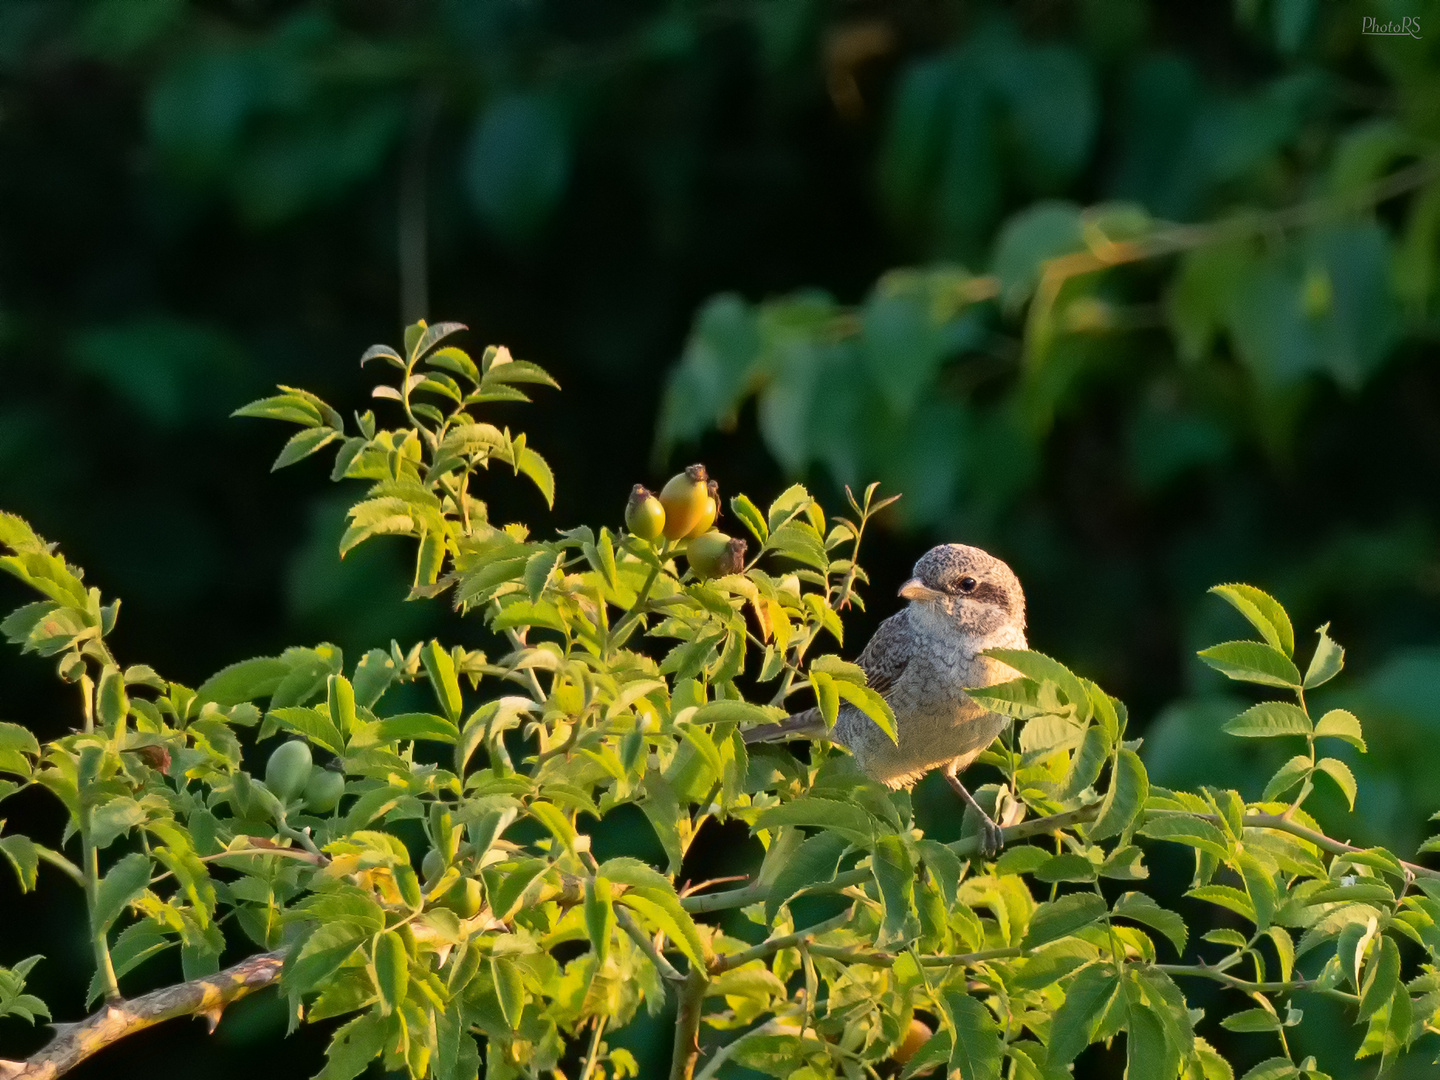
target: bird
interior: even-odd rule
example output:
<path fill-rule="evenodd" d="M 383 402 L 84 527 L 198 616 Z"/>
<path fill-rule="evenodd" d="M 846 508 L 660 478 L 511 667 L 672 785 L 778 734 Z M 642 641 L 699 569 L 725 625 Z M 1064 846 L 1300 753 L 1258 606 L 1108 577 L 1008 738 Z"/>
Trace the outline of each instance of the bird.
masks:
<path fill-rule="evenodd" d="M 870 686 L 884 697 L 894 713 L 898 744 L 853 704 L 842 703 L 833 729 L 827 730 L 818 708 L 808 709 L 779 722 L 751 728 L 743 734 L 747 744 L 824 737 L 847 747 L 865 774 L 893 789 L 907 788 L 938 767 L 955 793 L 981 816 L 981 855 L 992 859 L 1003 846 L 1003 831 L 975 800 L 957 775 L 991 745 L 1010 720 L 984 707 L 965 694 L 966 688 L 982 688 L 1018 677 L 1018 672 L 982 651 L 993 648 L 1027 649 L 1025 597 L 1018 578 L 1005 562 L 977 547 L 950 542 L 930 549 L 914 564 L 913 575 L 897 591 L 909 603 L 884 620 L 856 659 Z"/>

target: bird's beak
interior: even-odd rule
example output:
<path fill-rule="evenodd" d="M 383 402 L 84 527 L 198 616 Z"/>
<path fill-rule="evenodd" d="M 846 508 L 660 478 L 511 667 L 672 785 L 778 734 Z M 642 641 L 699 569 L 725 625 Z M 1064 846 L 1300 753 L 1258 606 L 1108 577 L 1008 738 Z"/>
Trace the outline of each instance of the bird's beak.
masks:
<path fill-rule="evenodd" d="M 913 578 L 903 583 L 898 592 L 899 596 L 909 600 L 925 602 L 938 598 L 941 594 L 927 586 L 918 578 Z"/>

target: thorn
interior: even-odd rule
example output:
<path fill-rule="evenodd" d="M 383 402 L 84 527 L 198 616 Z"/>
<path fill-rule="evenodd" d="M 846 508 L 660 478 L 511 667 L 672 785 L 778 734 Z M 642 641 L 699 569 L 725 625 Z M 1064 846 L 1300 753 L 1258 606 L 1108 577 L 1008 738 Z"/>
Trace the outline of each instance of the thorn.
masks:
<path fill-rule="evenodd" d="M 207 1010 L 203 1010 L 197 1014 L 205 1019 L 207 1026 L 207 1033 L 213 1035 L 223 1015 L 223 1005 L 217 1005 L 212 1008 Z"/>

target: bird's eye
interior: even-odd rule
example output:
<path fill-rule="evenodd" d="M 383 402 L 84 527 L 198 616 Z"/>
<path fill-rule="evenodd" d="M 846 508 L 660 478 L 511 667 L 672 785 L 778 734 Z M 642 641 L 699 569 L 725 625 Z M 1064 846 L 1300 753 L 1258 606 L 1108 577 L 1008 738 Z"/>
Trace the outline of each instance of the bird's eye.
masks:
<path fill-rule="evenodd" d="M 971 593 L 977 588 L 978 582 L 972 577 L 966 576 L 961 579 L 959 583 L 959 588 L 962 593 Z"/>

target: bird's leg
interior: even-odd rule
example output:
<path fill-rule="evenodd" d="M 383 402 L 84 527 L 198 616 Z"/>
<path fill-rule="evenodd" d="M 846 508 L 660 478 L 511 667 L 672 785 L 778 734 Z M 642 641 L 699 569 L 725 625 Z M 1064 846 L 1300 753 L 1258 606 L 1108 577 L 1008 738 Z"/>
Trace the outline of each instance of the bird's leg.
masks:
<path fill-rule="evenodd" d="M 992 859 L 999 854 L 1004 844 L 1004 836 L 1003 831 L 978 803 L 957 776 L 957 764 L 953 763 L 945 769 L 944 775 L 948 783 L 962 800 L 975 810 L 980 819 L 980 841 L 982 858 Z"/>

